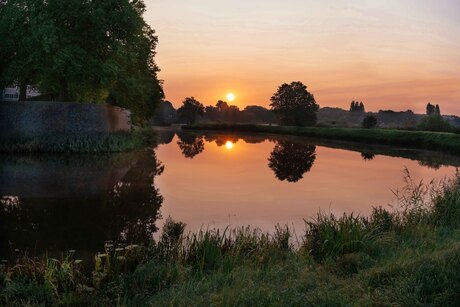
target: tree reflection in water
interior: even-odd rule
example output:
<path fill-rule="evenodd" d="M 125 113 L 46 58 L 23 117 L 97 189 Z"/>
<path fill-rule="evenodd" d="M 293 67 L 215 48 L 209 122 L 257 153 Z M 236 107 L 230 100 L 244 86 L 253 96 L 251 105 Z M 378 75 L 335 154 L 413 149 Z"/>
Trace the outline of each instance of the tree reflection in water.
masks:
<path fill-rule="evenodd" d="M 155 185 L 155 177 L 161 175 L 164 167 L 153 151 L 115 155 L 52 157 L 47 158 L 33 157 L 29 159 L 20 159 L 11 156 L 0 163 L 0 168 L 4 171 L 0 176 L 0 255 L 1 259 L 13 256 L 15 249 L 32 256 L 46 253 L 53 254 L 58 257 L 69 250 L 77 250 L 78 256 L 84 259 L 92 259 L 95 252 L 104 250 L 104 243 L 110 242 L 114 244 L 141 244 L 149 242 L 157 228 L 155 223 L 158 217 L 163 198 Z M 27 181 L 35 186 L 27 189 Z"/>
<path fill-rule="evenodd" d="M 182 152 L 183 156 L 187 158 L 193 159 L 196 156 L 204 151 L 205 146 L 205 142 L 202 136 L 198 136 L 193 134 L 187 133 L 177 133 L 179 140 L 177 143 Z"/>
<path fill-rule="evenodd" d="M 361 156 L 364 161 L 371 161 L 375 158 L 375 154 L 367 152 L 361 152 Z"/>
<path fill-rule="evenodd" d="M 305 173 L 310 171 L 316 158 L 316 146 L 299 142 L 294 142 L 283 140 L 278 140 L 268 160 L 270 168 L 275 172 L 275 176 L 281 181 L 296 182 L 303 178 Z"/>

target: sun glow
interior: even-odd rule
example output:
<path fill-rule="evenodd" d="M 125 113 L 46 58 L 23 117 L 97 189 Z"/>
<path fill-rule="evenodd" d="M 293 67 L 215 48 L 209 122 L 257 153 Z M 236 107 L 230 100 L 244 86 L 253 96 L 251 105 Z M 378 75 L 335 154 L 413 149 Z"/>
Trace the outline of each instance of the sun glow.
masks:
<path fill-rule="evenodd" d="M 235 100 L 235 94 L 230 92 L 231 93 L 228 93 L 226 97 L 229 102 L 231 102 Z"/>
<path fill-rule="evenodd" d="M 227 141 L 225 145 L 225 147 L 229 150 L 233 149 L 234 145 L 231 141 Z"/>

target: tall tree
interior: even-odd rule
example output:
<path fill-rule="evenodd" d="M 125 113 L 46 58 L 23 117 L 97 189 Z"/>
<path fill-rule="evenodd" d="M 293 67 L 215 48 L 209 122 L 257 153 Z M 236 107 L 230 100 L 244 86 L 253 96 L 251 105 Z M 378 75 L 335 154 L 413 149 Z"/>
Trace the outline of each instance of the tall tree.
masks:
<path fill-rule="evenodd" d="M 300 82 L 293 82 L 289 84 L 285 83 L 280 86 L 275 94 L 271 98 L 271 109 L 276 115 L 280 124 L 285 125 L 306 126 L 315 124 L 317 119 L 316 114 L 320 106 L 316 102 L 314 96 L 309 92 L 304 84 Z"/>
<path fill-rule="evenodd" d="M 54 94 L 59 101 L 105 102 L 110 94 L 109 101 L 117 105 L 128 108 L 133 112 L 133 121 L 138 122 L 153 115 L 155 107 L 164 96 L 161 83 L 157 77 L 158 68 L 154 60 L 157 38 L 153 30 L 148 26 L 143 18 L 145 7 L 143 0 L 109 0 L 105 1 L 57 0 L 0 0 L 0 36 L 2 40 L 0 47 L 0 78 L 3 83 L 19 83 L 22 89 L 29 84 L 36 86 L 44 93 Z"/>
<path fill-rule="evenodd" d="M 203 104 L 198 101 L 193 97 L 187 97 L 183 102 L 183 104 L 177 111 L 178 116 L 180 120 L 188 124 L 194 124 L 199 116 L 203 116 L 204 114 L 204 108 Z"/>
<path fill-rule="evenodd" d="M 426 113 L 427 115 L 431 115 L 435 114 L 436 110 L 435 106 L 430 103 L 428 103 L 426 107 Z"/>

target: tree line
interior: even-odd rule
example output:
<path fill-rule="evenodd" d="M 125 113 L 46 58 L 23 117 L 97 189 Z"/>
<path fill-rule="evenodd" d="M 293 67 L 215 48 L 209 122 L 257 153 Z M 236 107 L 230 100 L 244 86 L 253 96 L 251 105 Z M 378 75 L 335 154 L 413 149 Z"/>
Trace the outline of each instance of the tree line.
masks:
<path fill-rule="evenodd" d="M 159 69 L 154 60 L 155 50 L 158 40 L 155 31 L 144 21 L 145 3 L 141 0 L 73 1 L 51 0 L 0 0 L 0 87 L 16 85 L 20 88 L 20 100 L 25 100 L 27 87 L 34 87 L 44 94 L 41 99 L 45 100 L 91 102 L 106 102 L 132 110 L 134 122 L 140 122 L 151 117 L 157 105 L 164 96 L 161 83 L 157 76 Z"/>

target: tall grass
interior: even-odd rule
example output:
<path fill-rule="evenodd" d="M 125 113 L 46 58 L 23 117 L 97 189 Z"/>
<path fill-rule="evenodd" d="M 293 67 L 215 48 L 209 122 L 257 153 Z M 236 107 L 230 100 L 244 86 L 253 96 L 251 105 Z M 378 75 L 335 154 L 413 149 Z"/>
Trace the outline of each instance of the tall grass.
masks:
<path fill-rule="evenodd" d="M 155 135 L 152 129 L 140 129 L 127 132 L 103 133 L 67 134 L 55 134 L 45 135 L 41 137 L 29 138 L 12 138 L 0 140 L 0 153 L 35 153 L 39 152 L 56 153 L 89 153 L 118 152 L 125 151 L 148 146 L 153 144 Z"/>
<path fill-rule="evenodd" d="M 147 246 L 116 246 L 106 245 L 103 253 L 96 255 L 94 269 L 91 275 L 82 273 L 81 263 L 69 256 L 61 260 L 24 258 L 0 269 L 0 304 L 39 304 L 46 305 L 69 304 L 108 305 L 202 305 L 206 304 L 223 305 L 405 305 L 456 305 L 460 288 L 460 278 L 457 272 L 460 268 L 460 175 L 438 182 L 416 182 L 406 173 L 406 188 L 396 192 L 397 202 L 392 211 L 376 207 L 368 218 L 349 214 L 338 217 L 331 214 L 319 213 L 316 219 L 306 221 L 306 229 L 299 239 L 292 229 L 278 226 L 275 232 L 269 233 L 249 227 L 233 229 L 202 229 L 195 233 L 185 233 L 185 224 L 168 219 L 158 240 Z"/>

